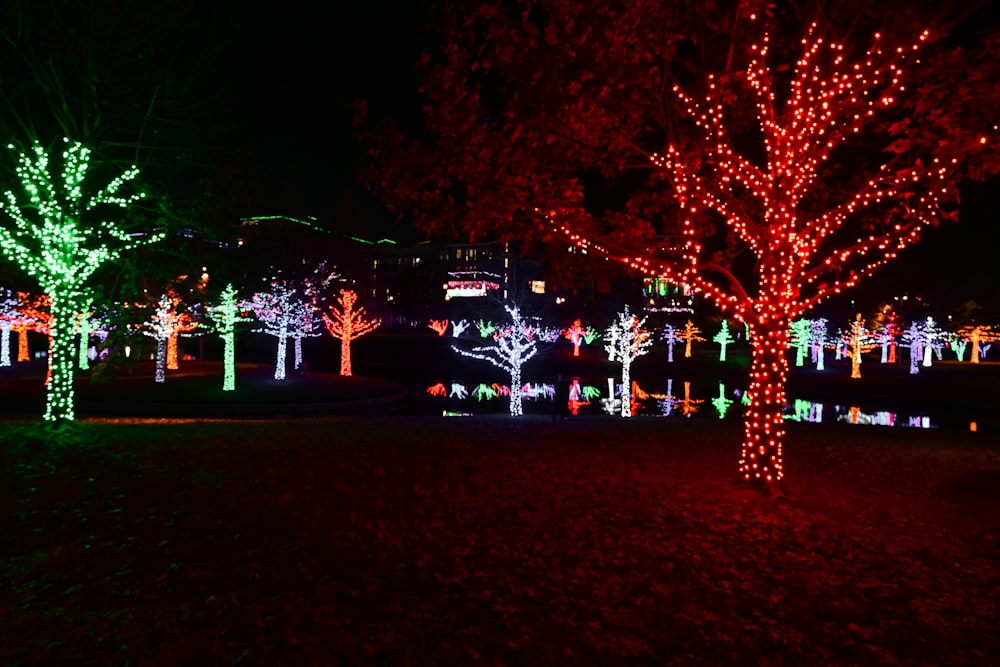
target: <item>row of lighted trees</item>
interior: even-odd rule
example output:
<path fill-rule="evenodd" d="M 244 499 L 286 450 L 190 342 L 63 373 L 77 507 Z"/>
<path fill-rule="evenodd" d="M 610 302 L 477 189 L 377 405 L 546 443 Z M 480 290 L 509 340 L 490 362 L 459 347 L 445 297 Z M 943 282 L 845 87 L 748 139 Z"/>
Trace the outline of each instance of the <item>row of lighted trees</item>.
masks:
<path fill-rule="evenodd" d="M 80 143 L 64 139 L 58 170 L 51 165 L 49 152 L 38 142 L 19 154 L 16 172 L 23 194 L 7 191 L 0 206 L 6 224 L 0 226 L 0 252 L 37 282 L 48 311 L 43 315 L 30 309 L 44 304 L 20 300 L 13 306 L 8 295 L 6 302 L 17 315 L 9 320 L 15 323 L 33 319 L 36 327 L 46 327 L 49 339 L 45 421 L 74 420 L 73 380 L 75 362 L 80 355 L 74 348 L 74 334 L 97 326 L 88 322 L 92 311 L 91 278 L 101 266 L 119 259 L 127 251 L 164 239 L 163 231 L 129 232 L 120 221 L 126 209 L 145 195 L 124 192 L 139 173 L 134 165 L 102 187 L 93 188 L 87 181 L 91 151 Z M 277 336 L 282 349 L 291 331 L 302 332 L 307 313 L 291 301 L 292 291 L 276 280 L 269 291 L 258 292 L 252 299 L 241 303 L 232 287 L 227 287 L 218 302 L 206 305 L 205 318 L 223 339 L 226 352 L 225 388 L 233 388 L 233 338 L 237 324 L 244 319 L 243 311 L 252 307 L 263 330 Z M 350 373 L 349 340 L 378 324 L 365 318 L 363 309 L 355 309 L 356 294 L 344 291 L 339 297 L 339 305 L 323 315 L 328 332 L 342 340 L 342 370 Z M 195 325 L 176 310 L 176 299 L 168 294 L 162 296 L 146 332 L 157 339 L 158 360 L 165 362 L 176 336 Z M 276 377 L 283 376 L 283 355 L 276 371 Z"/>
<path fill-rule="evenodd" d="M 274 280 L 269 289 L 256 292 L 249 299 L 240 299 L 232 284 L 227 285 L 215 303 L 185 305 L 177 293 L 170 289 L 161 296 L 145 322 L 120 325 L 107 312 L 102 316 L 93 311 L 77 313 L 73 331 L 80 341 L 78 368 L 89 368 L 89 343 L 92 337 L 106 339 L 112 327 L 121 326 L 154 338 L 156 345 L 156 382 L 165 382 L 165 369 L 178 369 L 178 337 L 215 332 L 224 342 L 224 390 L 235 389 L 235 335 L 240 323 L 255 323 L 258 327 L 251 330 L 267 334 L 279 339 L 274 378 L 283 381 L 285 374 L 288 338 L 294 340 L 294 365 L 297 370 L 303 363 L 301 340 L 306 337 L 320 336 L 319 323 L 335 338 L 341 340 L 341 375 L 351 375 L 350 342 L 379 326 L 379 320 L 366 318 L 364 309 L 356 306 L 357 296 L 352 290 L 340 289 L 335 304 L 321 309 L 318 292 L 304 289 L 302 294 L 288 281 Z M 22 292 L 15 294 L 0 288 L 0 366 L 10 366 L 10 333 L 18 335 L 18 361 L 28 361 L 27 331 L 49 335 L 51 351 L 52 322 L 51 299 Z M 146 309 L 140 305 L 128 309 L 134 312 Z"/>
<path fill-rule="evenodd" d="M 470 348 L 453 344 L 452 348 L 461 355 L 489 362 L 507 372 L 510 378 L 510 415 L 522 415 L 521 392 L 514 389 L 521 387 L 522 366 L 539 352 L 539 343 L 552 343 L 566 337 L 574 343 L 574 355 L 578 355 L 581 342 L 590 343 L 602 335 L 609 360 L 621 363 L 621 417 L 631 416 L 631 392 L 630 367 L 635 359 L 648 353 L 655 340 L 654 332 L 646 326 L 646 319 L 632 314 L 626 306 L 602 334 L 591 327 L 584 329 L 579 319 L 566 329 L 547 326 L 523 316 L 517 307 L 505 306 L 509 318 L 500 324 L 482 319 L 474 323 L 479 339 L 493 339 Z M 809 354 L 819 370 L 823 370 L 826 347 L 835 349 L 837 359 L 848 358 L 852 361 L 852 377 L 860 377 L 861 354 L 882 345 L 882 363 L 896 363 L 896 347 L 908 348 L 910 352 L 910 373 L 917 373 L 920 365 L 930 366 L 933 352 L 940 358 L 944 347 L 949 346 L 961 362 L 968 343 L 972 344 L 971 362 L 977 363 L 993 341 L 1000 337 L 990 326 L 969 326 L 952 333 L 943 331 L 930 317 L 913 323 L 906 329 L 897 326 L 896 317 L 889 317 L 883 325 L 873 331 L 866 329 L 859 314 L 850 329 L 828 337 L 825 319 L 800 319 L 793 322 L 787 335 L 788 347 L 795 349 L 796 365 L 801 367 Z M 665 324 L 658 337 L 668 345 L 668 362 L 673 362 L 673 347 L 685 342 L 685 357 L 691 357 L 691 343 L 706 340 L 699 335 L 702 331 L 689 320 L 683 328 Z M 720 345 L 719 361 L 726 361 L 726 347 L 736 341 L 730 331 L 727 320 L 723 319 L 719 330 L 712 340 Z M 465 320 L 450 322 L 453 338 L 458 339 L 474 325 Z M 440 335 L 445 335 L 449 327 L 448 320 L 431 320 L 428 326 Z"/>

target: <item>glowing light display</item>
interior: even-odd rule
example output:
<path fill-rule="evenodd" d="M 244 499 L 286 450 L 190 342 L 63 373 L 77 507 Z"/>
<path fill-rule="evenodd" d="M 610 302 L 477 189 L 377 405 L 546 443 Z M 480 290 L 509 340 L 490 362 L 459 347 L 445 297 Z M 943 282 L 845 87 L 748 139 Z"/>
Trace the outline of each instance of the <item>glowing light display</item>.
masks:
<path fill-rule="evenodd" d="M 504 305 L 510 320 L 498 326 L 494 334 L 494 344 L 482 345 L 468 350 L 452 345 L 452 349 L 463 356 L 486 361 L 506 371 L 510 377 L 510 388 L 522 387 L 521 376 L 522 365 L 536 355 L 538 350 L 534 327 L 525 321 L 517 307 Z M 510 415 L 515 417 L 523 415 L 522 400 L 522 391 L 511 391 L 509 409 Z"/>
<path fill-rule="evenodd" d="M 865 326 L 862 316 L 859 312 L 851 326 L 850 336 L 848 342 L 849 351 L 852 367 L 851 378 L 857 379 L 862 377 L 860 369 L 862 361 L 862 354 L 869 351 L 875 346 L 869 331 Z"/>
<path fill-rule="evenodd" d="M 688 418 L 698 411 L 700 404 L 704 402 L 703 399 L 692 399 L 690 393 L 690 381 L 684 381 L 684 397 L 679 403 L 680 410 L 682 415 Z"/>
<path fill-rule="evenodd" d="M 795 320 L 791 323 L 789 344 L 796 349 L 796 359 L 795 363 L 796 367 L 800 367 L 804 366 L 807 351 L 808 351 L 812 342 L 813 329 L 811 321 L 804 318 Z"/>
<path fill-rule="evenodd" d="M 677 397 L 673 395 L 673 378 L 667 380 L 667 390 L 665 395 L 657 401 L 660 411 L 663 416 L 668 416 L 672 414 L 673 409 L 679 405 L 680 401 Z"/>
<path fill-rule="evenodd" d="M 248 306 L 238 300 L 236 291 L 230 282 L 220 294 L 218 302 L 207 307 L 206 314 L 213 324 L 213 328 L 223 341 L 224 346 L 223 357 L 223 391 L 235 391 L 235 335 L 238 323 L 251 322 L 252 318 L 242 315 L 243 310 Z"/>
<path fill-rule="evenodd" d="M 719 382 L 719 388 L 718 396 L 712 399 L 712 403 L 718 414 L 719 419 L 724 419 L 729 408 L 734 401 L 725 396 L 725 388 L 724 383 Z"/>
<path fill-rule="evenodd" d="M 450 300 L 454 298 L 468 298 L 485 297 L 490 291 L 495 292 L 500 289 L 500 285 L 494 282 L 479 280 L 449 280 L 445 285 L 445 299 Z"/>
<path fill-rule="evenodd" d="M 449 320 L 437 320 L 431 319 L 428 326 L 440 336 L 444 336 L 448 328 L 449 324 Z"/>
<path fill-rule="evenodd" d="M 897 342 L 900 332 L 900 328 L 897 322 L 897 316 L 895 312 L 889 312 L 883 319 L 880 325 L 875 332 L 873 337 L 876 344 L 881 346 L 881 363 L 895 364 L 896 360 L 896 350 Z"/>
<path fill-rule="evenodd" d="M 487 338 L 492 336 L 498 327 L 497 325 L 492 322 L 481 320 L 475 323 L 481 338 Z"/>
<path fill-rule="evenodd" d="M 487 400 L 495 398 L 498 396 L 498 391 L 491 386 L 481 382 L 473 391 L 473 394 L 478 401 Z"/>
<path fill-rule="evenodd" d="M 461 336 L 464 331 L 470 326 L 469 322 L 463 319 L 462 321 L 453 322 L 452 329 L 452 336 L 457 337 Z"/>
<path fill-rule="evenodd" d="M 380 324 L 380 319 L 368 319 L 364 307 L 355 307 L 357 300 L 357 294 L 351 290 L 340 290 L 338 301 L 338 306 L 329 308 L 329 315 L 324 313 L 323 318 L 325 326 L 330 334 L 341 341 L 341 353 L 340 374 L 344 376 L 352 376 L 350 342 L 376 329 Z"/>
<path fill-rule="evenodd" d="M 811 331 L 810 335 L 812 346 L 812 360 L 815 365 L 816 370 L 821 371 L 825 370 L 825 350 L 828 343 L 827 322 L 826 318 L 818 318 L 810 321 Z"/>
<path fill-rule="evenodd" d="M 447 396 L 447 390 L 443 383 L 440 382 L 430 386 L 426 389 L 426 393 L 431 396 L 439 397 L 443 397 Z"/>
<path fill-rule="evenodd" d="M 685 342 L 685 357 L 689 359 L 692 355 L 692 342 L 702 342 L 706 340 L 699 335 L 701 332 L 700 328 L 696 327 L 690 319 L 686 323 L 682 334 L 682 338 Z"/>
<path fill-rule="evenodd" d="M 165 382 L 165 370 L 167 358 L 168 341 L 173 334 L 178 320 L 178 315 L 175 310 L 175 305 L 178 300 L 175 294 L 171 291 L 161 295 L 156 308 L 151 317 L 149 322 L 145 324 L 144 334 L 153 337 L 156 342 L 155 373 L 155 382 L 160 383 Z"/>
<path fill-rule="evenodd" d="M 909 357 L 910 361 L 909 370 L 910 374 L 919 374 L 919 363 L 923 355 L 923 342 L 924 338 L 920 322 L 913 322 L 902 334 L 902 346 L 909 348 Z"/>
<path fill-rule="evenodd" d="M 713 342 L 720 343 L 720 353 L 719 360 L 724 362 L 726 359 L 726 352 L 727 346 L 735 341 L 730 332 L 727 319 L 723 319 L 721 325 L 720 331 L 713 337 Z"/>
<path fill-rule="evenodd" d="M 970 363 L 979 363 L 983 354 L 983 348 L 988 349 L 991 342 L 995 342 L 1000 336 L 1000 332 L 995 332 L 992 326 L 976 325 L 960 328 L 957 334 L 967 339 L 972 345 L 972 349 L 970 359 Z"/>
<path fill-rule="evenodd" d="M 668 356 L 667 362 L 670 363 L 674 362 L 673 353 L 675 345 L 683 341 L 684 339 L 679 330 L 671 324 L 665 324 L 660 336 L 660 340 L 667 342 Z"/>
<path fill-rule="evenodd" d="M 14 227 L 0 227 L 0 251 L 23 271 L 37 281 L 42 292 L 52 299 L 51 351 L 48 359 L 51 381 L 47 383 L 45 421 L 74 420 L 74 399 L 73 384 L 75 351 L 72 331 L 75 315 L 85 309 L 79 302 L 86 284 L 101 265 L 116 260 L 127 250 L 163 239 L 163 233 L 144 235 L 130 234 L 110 220 L 98 217 L 101 210 L 108 207 L 127 208 L 142 195 L 123 196 L 118 192 L 139 173 L 134 166 L 89 197 L 84 195 L 83 186 L 89 169 L 90 151 L 80 143 L 64 139 L 61 179 L 53 179 L 49 170 L 49 157 L 44 147 L 37 141 L 18 157 L 17 175 L 29 201 L 21 204 L 13 192 L 8 191 L 0 207 Z"/>
<path fill-rule="evenodd" d="M 280 278 L 273 278 L 270 284 L 270 290 L 255 292 L 248 305 L 253 311 L 257 320 L 263 327 L 253 331 L 277 337 L 277 349 L 274 379 L 281 381 L 286 377 L 287 340 L 293 337 L 302 321 L 302 300 L 297 297 L 298 291 L 291 282 Z"/>
<path fill-rule="evenodd" d="M 579 356 L 579 350 L 582 343 L 590 344 L 598 335 L 597 331 L 591 327 L 583 327 L 580 319 L 576 319 L 571 326 L 566 329 L 564 333 L 565 338 L 569 340 L 573 343 L 574 349 L 573 356 Z"/>
<path fill-rule="evenodd" d="M 14 322 L 21 318 L 16 308 L 20 300 L 9 290 L 0 288 L 0 366 L 11 366 L 10 353 L 10 333 Z"/>
<path fill-rule="evenodd" d="M 46 295 L 39 295 L 35 296 L 25 292 L 17 292 L 18 304 L 17 309 L 18 317 L 11 321 L 11 330 L 18 334 L 18 363 L 30 361 L 27 332 L 32 331 L 50 336 L 52 316 L 51 309 L 51 299 Z"/>
<path fill-rule="evenodd" d="M 581 250 L 619 260 L 650 277 L 664 276 L 689 287 L 748 325 L 753 351 L 739 470 L 744 478 L 764 489 L 783 479 L 782 451 L 785 435 L 782 413 L 786 401 L 788 332 L 791 323 L 830 296 L 857 285 L 919 238 L 921 231 L 950 213 L 959 160 L 938 147 L 942 155 L 886 152 L 856 189 L 832 183 L 822 167 L 902 96 L 904 68 L 914 62 L 929 32 L 921 33 L 912 44 L 887 49 L 877 34 L 871 48 L 857 59 L 846 58 L 844 46 L 817 36 L 814 24 L 802 39 L 802 54 L 795 63 L 770 65 L 771 47 L 767 30 L 751 47 L 745 77 L 709 78 L 704 98 L 695 99 L 675 84 L 672 90 L 707 150 L 690 157 L 678 143 L 651 157 L 675 195 L 681 214 L 681 243 L 667 254 L 614 246 L 582 236 L 574 219 L 559 220 L 560 210 L 546 211 L 547 220 Z M 755 257 L 752 291 L 703 243 L 718 221 L 725 225 L 732 253 L 749 250 Z M 743 103 L 745 86 L 755 107 L 761 144 L 742 154 L 729 126 L 730 106 Z M 840 204 L 824 210 L 804 203 L 826 198 L 836 194 Z M 865 230 L 858 237 L 849 233 L 858 222 Z"/>
<path fill-rule="evenodd" d="M 621 417 L 631 417 L 632 411 L 630 392 L 630 368 L 633 361 L 638 357 L 647 353 L 652 343 L 650 332 L 643 328 L 646 318 L 640 319 L 629 312 L 628 305 L 618 316 L 605 332 L 605 349 L 609 355 L 609 361 L 617 361 L 621 363 L 622 373 Z"/>

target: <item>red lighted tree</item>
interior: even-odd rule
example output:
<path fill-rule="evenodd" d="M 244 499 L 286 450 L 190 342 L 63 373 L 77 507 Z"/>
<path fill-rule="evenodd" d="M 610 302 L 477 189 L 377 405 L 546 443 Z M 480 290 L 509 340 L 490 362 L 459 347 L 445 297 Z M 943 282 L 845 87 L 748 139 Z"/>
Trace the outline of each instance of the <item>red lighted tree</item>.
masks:
<path fill-rule="evenodd" d="M 771 2 L 741 2 L 737 11 L 721 18 L 699 3 L 638 3 L 614 7 L 555 1 L 515 0 L 509 4 L 484 3 L 451 22 L 443 57 L 425 61 L 426 129 L 434 134 L 434 147 L 423 151 L 406 141 L 374 143 L 375 182 L 398 211 L 425 208 L 429 227 L 478 235 L 497 228 L 506 236 L 565 235 L 583 255 L 617 259 L 636 271 L 690 287 L 746 325 L 753 351 L 740 468 L 741 476 L 762 489 L 781 481 L 788 335 L 791 323 L 828 297 L 855 286 L 940 220 L 955 218 L 958 181 L 996 174 L 997 91 L 991 83 L 998 67 L 993 34 L 971 48 L 955 49 L 937 33 L 910 31 L 903 39 L 868 31 L 860 48 L 827 38 L 849 16 L 838 7 L 814 4 L 781 14 Z M 873 16 L 878 8 L 865 5 L 853 25 L 909 28 L 911 14 Z M 788 27 L 810 12 L 824 17 L 823 27 Z"/>
<path fill-rule="evenodd" d="M 350 342 L 372 331 L 380 325 L 380 319 L 367 319 L 363 306 L 355 309 L 357 294 L 351 290 L 341 290 L 337 299 L 338 305 L 329 307 L 330 316 L 324 313 L 323 318 L 327 331 L 334 337 L 341 340 L 341 355 L 340 374 L 344 376 L 352 376 Z"/>

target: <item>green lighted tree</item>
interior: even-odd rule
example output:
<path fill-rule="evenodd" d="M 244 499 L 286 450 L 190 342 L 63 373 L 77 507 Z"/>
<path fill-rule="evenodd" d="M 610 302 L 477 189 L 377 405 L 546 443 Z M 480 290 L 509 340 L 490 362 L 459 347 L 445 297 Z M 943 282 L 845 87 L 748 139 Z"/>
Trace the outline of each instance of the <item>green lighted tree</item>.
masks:
<path fill-rule="evenodd" d="M 222 339 L 224 343 L 224 378 L 223 391 L 235 391 L 235 334 L 237 324 L 252 321 L 252 318 L 243 316 L 242 311 L 247 307 L 238 300 L 236 291 L 230 282 L 222 292 L 217 303 L 209 306 L 207 313 L 214 325 L 214 329 Z"/>
<path fill-rule="evenodd" d="M 86 284 L 98 268 L 119 258 L 125 251 L 163 239 L 162 233 L 136 235 L 126 232 L 122 226 L 100 215 L 101 210 L 111 207 L 125 209 L 143 195 L 122 195 L 118 192 L 139 173 L 133 166 L 91 196 L 84 195 L 83 186 L 88 171 L 90 151 L 80 143 L 64 139 L 65 148 L 62 154 L 62 172 L 56 180 L 51 175 L 47 150 L 37 140 L 30 151 L 21 152 L 16 172 L 29 201 L 21 203 L 13 191 L 7 191 L 0 207 L 11 225 L 0 226 L 0 248 L 5 256 L 38 282 L 41 289 L 51 300 L 51 352 L 49 358 L 50 381 L 47 386 L 45 421 L 74 420 L 73 376 L 75 355 L 74 334 L 76 315 L 90 305 L 83 303 Z"/>

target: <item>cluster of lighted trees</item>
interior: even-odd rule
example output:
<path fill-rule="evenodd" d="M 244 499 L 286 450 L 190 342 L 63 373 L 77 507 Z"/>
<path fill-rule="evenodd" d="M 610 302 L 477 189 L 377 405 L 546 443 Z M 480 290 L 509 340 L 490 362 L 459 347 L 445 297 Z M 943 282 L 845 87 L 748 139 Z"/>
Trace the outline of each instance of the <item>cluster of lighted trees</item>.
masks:
<path fill-rule="evenodd" d="M 910 374 L 917 374 L 921 366 L 931 367 L 933 356 L 943 360 L 943 350 L 950 349 L 958 361 L 964 361 L 966 351 L 971 346 L 970 363 L 979 363 L 1000 335 L 991 325 L 966 325 L 950 331 L 943 328 L 931 317 L 915 320 L 904 327 L 894 313 L 888 313 L 876 326 L 868 327 L 860 314 L 845 328 L 829 334 L 826 318 L 800 319 L 792 322 L 789 335 L 789 345 L 795 349 L 795 366 L 804 366 L 807 356 L 818 370 L 825 370 L 825 349 L 834 349 L 835 359 L 850 359 L 853 378 L 861 378 L 862 355 L 876 349 L 881 351 L 880 360 L 881 364 L 895 364 L 900 356 L 897 352 L 900 348 L 908 350 Z"/>
<path fill-rule="evenodd" d="M 656 338 L 653 331 L 646 327 L 646 319 L 631 314 L 627 306 L 601 335 L 592 326 L 584 330 L 579 319 L 566 329 L 549 327 L 534 321 L 528 322 L 516 307 L 507 306 L 508 320 L 500 324 L 482 320 L 475 323 L 479 339 L 493 339 L 470 349 L 453 344 L 453 349 L 461 355 L 490 362 L 508 373 L 511 382 L 503 392 L 482 384 L 473 391 L 478 400 L 510 395 L 510 412 L 514 417 L 522 414 L 521 396 L 537 394 L 531 384 L 521 384 L 522 366 L 539 352 L 539 343 L 552 343 L 564 337 L 574 343 L 574 355 L 578 357 L 580 344 L 603 336 L 608 359 L 621 363 L 621 381 L 619 392 L 610 382 L 608 405 L 614 404 L 622 417 L 631 417 L 636 392 L 644 399 L 654 398 L 660 402 L 665 414 L 670 414 L 674 402 L 669 387 L 666 395 L 646 394 L 630 378 L 631 363 L 637 358 L 648 353 Z M 897 348 L 909 349 L 910 373 L 919 373 L 919 366 L 930 366 L 933 354 L 942 359 L 942 350 L 948 346 L 962 362 L 967 347 L 971 344 L 970 362 L 978 364 L 1000 333 L 991 326 L 964 326 L 952 332 L 943 331 L 930 316 L 903 329 L 894 313 L 889 313 L 877 327 L 869 330 L 859 315 L 845 328 L 830 335 L 826 318 L 792 320 L 786 336 L 788 348 L 794 349 L 795 366 L 803 367 L 808 357 L 818 370 L 825 370 L 825 350 L 833 349 L 836 360 L 850 359 L 852 377 L 859 378 L 862 354 L 881 346 L 881 362 L 891 364 L 897 361 Z M 692 343 L 706 341 L 700 329 L 690 319 L 681 327 L 668 323 L 661 327 L 658 339 L 666 343 L 668 364 L 674 362 L 674 346 L 684 343 L 686 358 L 692 357 Z M 711 341 L 719 345 L 719 360 L 725 363 L 728 346 L 737 341 L 724 317 Z M 445 335 L 451 325 L 453 338 L 459 338 L 471 327 L 468 321 L 432 320 L 428 326 L 440 335 Z M 433 395 L 463 398 L 469 393 L 463 385 L 453 385 L 451 393 L 436 385 L 428 391 Z M 684 414 L 692 414 L 696 405 L 686 392 Z M 718 409 L 728 401 L 720 388 L 720 395 L 712 401 Z M 508 387 L 521 387 L 521 392 L 511 391 Z"/>

